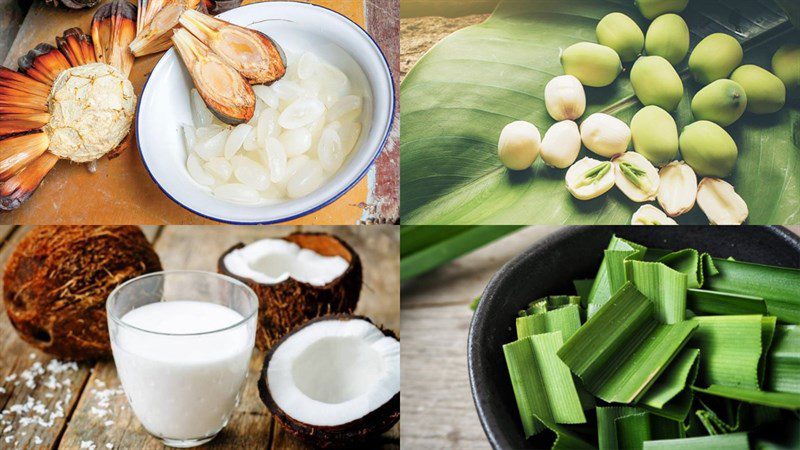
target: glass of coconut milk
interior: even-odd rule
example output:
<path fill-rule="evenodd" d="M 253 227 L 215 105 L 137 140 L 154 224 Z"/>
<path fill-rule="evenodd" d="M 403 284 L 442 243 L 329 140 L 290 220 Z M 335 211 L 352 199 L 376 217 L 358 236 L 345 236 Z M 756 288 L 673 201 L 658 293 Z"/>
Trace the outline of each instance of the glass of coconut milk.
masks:
<path fill-rule="evenodd" d="M 214 273 L 197 271 L 167 271 L 148 274 L 123 283 L 112 292 L 107 302 L 108 324 L 115 364 L 124 390 L 134 412 L 144 427 L 168 446 L 186 448 L 209 442 L 226 425 L 240 398 L 246 379 L 255 339 L 258 300 L 254 292 L 244 284 L 232 278 Z"/>

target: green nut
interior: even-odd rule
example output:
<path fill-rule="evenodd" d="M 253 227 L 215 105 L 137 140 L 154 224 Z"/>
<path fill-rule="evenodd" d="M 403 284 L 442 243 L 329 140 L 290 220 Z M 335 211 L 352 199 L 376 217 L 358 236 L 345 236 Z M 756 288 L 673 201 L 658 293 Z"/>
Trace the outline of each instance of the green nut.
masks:
<path fill-rule="evenodd" d="M 684 160 L 698 175 L 723 178 L 731 174 L 738 157 L 737 145 L 731 136 L 720 126 L 710 121 L 699 121 L 685 127 L 680 137 L 680 149 Z"/>
<path fill-rule="evenodd" d="M 635 3 L 644 17 L 651 20 L 665 13 L 676 13 L 681 12 L 688 6 L 689 0 L 636 0 Z"/>
<path fill-rule="evenodd" d="M 724 127 L 732 124 L 742 116 L 748 104 L 748 97 L 743 87 L 737 82 L 727 79 L 722 79 L 713 82 L 699 91 L 690 103 L 695 120 L 707 120 Z"/>
<path fill-rule="evenodd" d="M 630 125 L 634 149 L 657 167 L 668 163 L 675 159 L 678 153 L 679 145 L 678 129 L 675 121 L 669 113 L 660 107 L 652 105 L 643 108 L 635 114 Z"/>
<path fill-rule="evenodd" d="M 628 62 L 633 61 L 641 55 L 645 39 L 642 31 L 638 24 L 625 14 L 615 12 L 607 15 L 598 23 L 596 30 L 597 39 L 599 44 L 609 47 L 616 51 L 623 62 Z"/>
<path fill-rule="evenodd" d="M 682 99 L 684 90 L 682 80 L 671 64 L 665 59 L 659 56 L 646 56 L 638 59 L 631 70 L 630 78 L 635 94 L 644 105 L 656 105 L 670 112 L 674 111 Z"/>
<path fill-rule="evenodd" d="M 597 87 L 602 87 L 610 85 L 622 71 L 622 65 L 619 55 L 609 47 L 593 43 L 584 42 L 573 45 L 564 50 L 561 56 L 561 61 L 565 74 L 576 76 L 584 86 Z"/>
<path fill-rule="evenodd" d="M 775 75 L 763 68 L 753 65 L 744 65 L 735 70 L 730 79 L 740 84 L 744 89 L 747 95 L 747 111 L 756 114 L 769 114 L 779 111 L 784 105 L 786 101 L 786 88 L 782 81 Z"/>
<path fill-rule="evenodd" d="M 800 98 L 800 43 L 789 43 L 780 47 L 774 55 L 772 59 L 772 67 L 773 71 L 784 83 L 791 98 Z"/>
<path fill-rule="evenodd" d="M 741 64 L 743 57 L 743 50 L 739 42 L 731 36 L 721 33 L 715 33 L 704 38 L 695 48 L 689 58 L 689 68 L 695 79 L 704 85 L 716 80 L 726 78 Z"/>
<path fill-rule="evenodd" d="M 645 48 L 648 55 L 663 57 L 673 65 L 679 64 L 686 56 L 688 52 L 690 44 L 690 35 L 688 27 L 685 21 L 679 16 L 675 14 L 665 14 L 656 18 L 651 24 L 647 32 L 645 44 Z"/>

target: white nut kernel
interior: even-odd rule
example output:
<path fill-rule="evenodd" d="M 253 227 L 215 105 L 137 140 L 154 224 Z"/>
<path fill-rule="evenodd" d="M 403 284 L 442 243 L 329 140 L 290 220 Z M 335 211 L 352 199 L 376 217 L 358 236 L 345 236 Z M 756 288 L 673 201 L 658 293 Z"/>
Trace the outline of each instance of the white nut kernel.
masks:
<path fill-rule="evenodd" d="M 585 111 L 586 103 L 586 98 L 584 88 L 578 79 L 571 75 L 564 75 L 553 78 L 545 87 L 544 95 L 547 111 L 555 121 L 574 120 L 582 116 Z"/>
<path fill-rule="evenodd" d="M 747 218 L 749 214 L 748 208 L 744 200 L 735 191 L 733 186 L 721 179 L 706 177 L 699 184 L 697 195 L 697 202 L 710 221 L 711 225 L 741 225 Z"/>
<path fill-rule="evenodd" d="M 626 152 L 612 160 L 615 167 L 615 182 L 617 187 L 632 201 L 641 203 L 651 201 L 655 199 L 659 188 L 660 182 L 658 170 L 641 154 L 634 152 Z"/>
<path fill-rule="evenodd" d="M 663 212 L 654 206 L 648 204 L 640 207 L 632 216 L 631 225 L 678 225 L 676 221 L 670 218 Z"/>
<path fill-rule="evenodd" d="M 626 151 L 631 140 L 631 131 L 628 125 L 620 119 L 604 113 L 596 113 L 591 115 L 583 121 L 580 127 L 582 141 L 587 148 L 598 155 L 610 158 Z"/>
<path fill-rule="evenodd" d="M 498 155 L 500 160 L 508 169 L 515 170 L 524 170 L 530 167 L 534 163 L 540 152 L 541 140 L 540 134 L 536 126 L 528 122 L 520 121 L 516 121 L 505 126 L 501 133 L 498 144 Z"/>
<path fill-rule="evenodd" d="M 576 160 L 581 148 L 581 140 L 579 128 L 575 122 L 570 120 L 566 120 L 553 124 L 545 134 L 541 147 L 541 156 L 545 163 L 550 166 L 555 168 L 564 169 L 572 165 Z"/>
<path fill-rule="evenodd" d="M 607 192 L 614 186 L 615 178 L 613 166 L 610 161 L 600 161 L 586 157 L 579 161 L 570 168 L 566 174 L 566 184 L 569 191 L 574 197 L 580 200 L 589 200 L 597 197 Z"/>
<path fill-rule="evenodd" d="M 677 217 L 690 211 L 695 206 L 697 195 L 697 177 L 693 169 L 683 162 L 673 161 L 661 169 L 659 173 L 660 177 L 660 184 L 657 196 L 661 208 L 671 217 Z"/>

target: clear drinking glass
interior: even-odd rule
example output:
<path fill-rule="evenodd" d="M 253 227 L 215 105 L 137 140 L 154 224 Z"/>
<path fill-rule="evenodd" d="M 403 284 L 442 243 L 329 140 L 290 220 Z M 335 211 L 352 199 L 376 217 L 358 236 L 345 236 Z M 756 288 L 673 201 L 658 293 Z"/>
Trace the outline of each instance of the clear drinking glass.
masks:
<path fill-rule="evenodd" d="M 111 293 L 107 302 L 108 324 L 115 364 L 123 389 L 136 416 L 148 431 L 169 446 L 186 448 L 202 444 L 211 440 L 227 423 L 240 398 L 245 382 L 255 339 L 258 300 L 254 292 L 244 284 L 227 276 L 201 271 L 167 271 L 147 274 L 123 283 Z"/>

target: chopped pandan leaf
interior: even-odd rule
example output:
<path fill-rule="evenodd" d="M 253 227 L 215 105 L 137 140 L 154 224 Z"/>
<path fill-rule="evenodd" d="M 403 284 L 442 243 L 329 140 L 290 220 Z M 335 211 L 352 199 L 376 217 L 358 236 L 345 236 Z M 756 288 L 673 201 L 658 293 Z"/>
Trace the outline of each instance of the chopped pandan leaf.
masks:
<path fill-rule="evenodd" d="M 473 311 L 475 311 L 476 310 L 481 298 L 480 296 L 476 296 L 472 301 L 470 305 L 470 309 Z"/>
<path fill-rule="evenodd" d="M 715 259 L 714 262 L 719 272 L 716 276 L 706 278 L 705 289 L 764 298 L 769 315 L 776 316 L 780 323 L 800 324 L 800 270 L 788 268 L 725 260 Z"/>
<path fill-rule="evenodd" d="M 582 306 L 586 308 L 586 302 L 588 298 L 595 280 L 593 279 L 588 279 L 584 280 L 573 280 L 577 295 L 582 298 Z"/>
<path fill-rule="evenodd" d="M 552 423 L 573 424 L 586 422 L 574 382 L 569 370 L 557 356 L 556 351 L 564 343 L 560 332 L 535 335 L 504 345 L 503 349 L 526 438 L 541 432 L 546 427 L 538 417 Z"/>
<path fill-rule="evenodd" d="M 699 325 L 691 340 L 690 346 L 700 348 L 700 368 L 697 385 L 706 386 L 714 384 L 758 389 L 758 368 L 762 346 L 761 315 L 741 315 L 739 316 L 706 316 L 696 317 L 690 320 Z"/>
<path fill-rule="evenodd" d="M 546 419 L 537 418 L 547 429 L 556 436 L 550 450 L 595 450 L 596 446 L 589 442 L 592 440 L 584 433 L 582 433 L 573 426 L 563 425 L 555 423 Z"/>
<path fill-rule="evenodd" d="M 690 321 L 669 325 L 661 324 L 656 316 L 653 303 L 634 287 L 631 283 L 627 283 L 558 350 L 558 355 L 564 362 L 581 380 L 589 392 L 608 402 L 632 403 L 640 399 L 688 341 L 697 324 Z"/>
<path fill-rule="evenodd" d="M 598 309 L 590 305 L 601 305 L 608 301 L 624 284 L 626 280 L 626 276 L 624 264 L 625 260 L 641 260 L 645 254 L 647 248 L 638 244 L 613 236 L 607 248 L 604 252 L 604 257 L 587 299 L 588 318 Z"/>
<path fill-rule="evenodd" d="M 579 305 L 569 305 L 540 314 L 531 315 L 523 317 L 516 318 L 517 339 L 521 339 L 533 335 L 557 331 L 561 331 L 563 339 L 569 339 L 581 325 L 579 309 Z"/>
<path fill-rule="evenodd" d="M 768 355 L 772 344 L 777 322 L 777 318 L 770 316 L 762 316 L 761 321 L 761 335 L 762 349 L 758 367 L 758 378 L 760 387 L 764 387 L 765 372 Z"/>
<path fill-rule="evenodd" d="M 692 387 L 698 392 L 706 394 L 751 403 L 756 405 L 760 405 L 783 409 L 787 409 L 800 411 L 800 394 L 781 392 L 770 392 L 747 388 L 718 385 L 712 385 L 707 388 Z"/>
<path fill-rule="evenodd" d="M 732 434 L 726 434 L 710 436 L 695 437 L 680 439 L 668 439 L 645 441 L 643 446 L 644 450 L 745 450 L 749 450 L 749 445 L 747 433 L 734 433 Z"/>
<path fill-rule="evenodd" d="M 653 415 L 639 408 L 627 407 L 597 407 L 598 446 L 600 450 L 635 449 L 641 449 L 644 441 L 654 439 L 678 438 L 683 436 L 683 430 L 680 422 Z"/>
<path fill-rule="evenodd" d="M 767 311 L 766 304 L 763 298 L 755 296 L 744 295 L 699 289 L 688 289 L 687 294 L 687 307 L 696 314 L 705 315 L 732 315 L 755 314 L 767 315 Z"/>
<path fill-rule="evenodd" d="M 794 325 L 780 325 L 776 327 L 772 345 L 767 356 L 765 380 L 763 385 L 765 390 L 800 394 L 800 326 Z"/>
<path fill-rule="evenodd" d="M 702 259 L 700 253 L 694 249 L 686 249 L 668 254 L 660 258 L 658 262 L 662 263 L 677 271 L 687 275 L 687 286 L 690 288 L 700 288 L 703 284 L 703 274 Z"/>
<path fill-rule="evenodd" d="M 560 308 L 571 305 L 581 305 L 581 297 L 577 296 L 563 295 L 557 295 L 540 298 L 531 302 L 525 310 L 519 311 L 519 316 L 523 317 L 531 315 L 542 314 L 550 310 L 554 310 Z"/>
<path fill-rule="evenodd" d="M 683 321 L 685 317 L 686 304 L 687 274 L 675 270 L 662 263 L 657 263 L 638 261 L 626 261 L 625 266 L 628 278 L 637 288 L 644 295 L 654 303 L 657 316 L 662 323 L 672 324 Z"/>
<path fill-rule="evenodd" d="M 664 372 L 642 398 L 638 405 L 648 411 L 661 416 L 683 422 L 690 412 L 693 399 L 693 393 L 691 386 L 695 380 L 698 370 L 700 349 L 692 348 L 685 348 L 670 364 Z"/>

